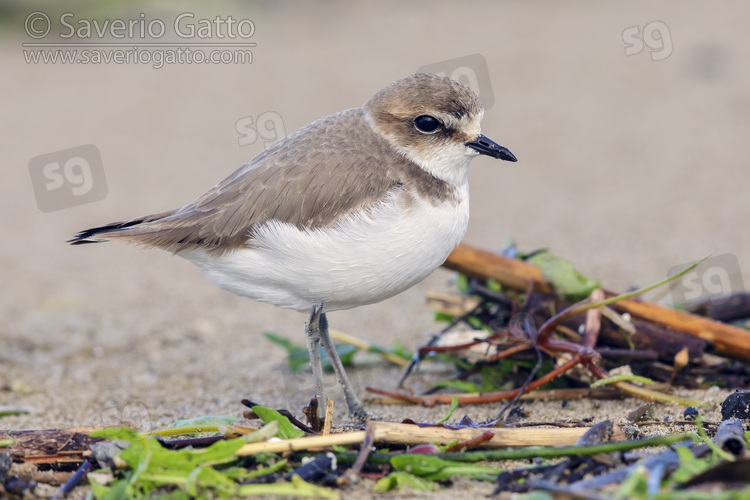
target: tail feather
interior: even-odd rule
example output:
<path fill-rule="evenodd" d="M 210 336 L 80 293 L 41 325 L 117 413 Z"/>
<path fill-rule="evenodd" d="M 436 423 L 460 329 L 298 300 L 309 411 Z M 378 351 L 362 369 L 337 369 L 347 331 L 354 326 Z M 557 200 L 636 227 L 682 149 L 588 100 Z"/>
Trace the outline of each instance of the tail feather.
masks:
<path fill-rule="evenodd" d="M 84 230 L 79 232 L 71 239 L 66 242 L 72 245 L 77 245 L 103 242 L 112 239 L 129 239 L 143 233 L 143 231 L 148 223 L 160 220 L 174 214 L 174 210 L 162 213 L 150 215 L 123 222 L 116 222 Z"/>

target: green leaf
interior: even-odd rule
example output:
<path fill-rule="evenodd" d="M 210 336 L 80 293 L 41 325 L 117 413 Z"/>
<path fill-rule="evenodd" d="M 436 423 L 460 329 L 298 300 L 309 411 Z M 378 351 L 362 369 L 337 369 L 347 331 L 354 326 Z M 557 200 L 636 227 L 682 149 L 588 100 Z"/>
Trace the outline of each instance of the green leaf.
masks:
<path fill-rule="evenodd" d="M 238 490 L 238 496 L 267 495 L 315 498 L 340 499 L 338 492 L 330 489 L 310 484 L 301 479 L 298 475 L 294 474 L 291 481 L 271 484 L 257 484 L 241 485 Z"/>
<path fill-rule="evenodd" d="M 218 496 L 236 496 L 239 487 L 233 479 L 212 467 L 237 461 L 236 453 L 246 442 L 245 438 L 217 441 L 207 448 L 171 450 L 164 448 L 158 440 L 150 438 L 146 439 L 126 428 L 107 429 L 93 433 L 130 442 L 129 446 L 117 454 L 130 468 L 132 472 L 126 472 L 123 479 L 114 482 L 108 487 L 92 482 L 92 495 L 98 500 L 105 500 L 125 498 L 138 498 L 147 496 L 157 488 L 162 487 L 181 488 L 169 493 L 169 498 L 187 498 L 186 493 L 192 497 L 202 498 Z"/>
<path fill-rule="evenodd" d="M 466 295 L 469 291 L 469 278 L 465 275 L 459 273 L 456 277 L 456 281 L 455 285 L 460 294 Z"/>
<path fill-rule="evenodd" d="M 480 388 L 475 383 L 467 381 L 459 380 L 450 380 L 438 383 L 433 386 L 435 388 L 453 388 L 465 393 L 476 393 L 481 392 Z"/>
<path fill-rule="evenodd" d="M 0 418 L 2 418 L 8 416 L 13 416 L 24 415 L 29 414 L 29 411 L 23 410 L 17 409 L 19 410 L 13 409 L 7 409 L 5 410 L 0 410 Z"/>
<path fill-rule="evenodd" d="M 591 387 L 594 388 L 606 385 L 613 383 L 625 381 L 630 382 L 639 382 L 645 385 L 650 385 L 655 384 L 655 381 L 643 376 L 634 375 L 630 374 L 624 374 L 620 375 L 616 375 L 608 377 L 607 378 L 598 380 L 591 384 Z"/>
<path fill-rule="evenodd" d="M 438 322 L 443 322 L 452 323 L 455 319 L 455 317 L 451 315 L 441 312 L 435 312 L 433 315 L 433 321 Z"/>
<path fill-rule="evenodd" d="M 207 490 L 222 496 L 228 496 L 236 494 L 238 488 L 237 484 L 223 474 L 210 467 L 197 467 L 188 475 L 185 487 L 186 492 L 193 497 L 197 497 L 199 493 Z"/>
<path fill-rule="evenodd" d="M 443 460 L 434 456 L 413 454 L 404 454 L 393 457 L 390 461 L 394 469 L 409 472 L 420 477 L 435 481 L 443 481 L 457 475 L 478 479 L 493 481 L 501 471 L 500 469 L 481 465 Z"/>
<path fill-rule="evenodd" d="M 487 288 L 494 291 L 499 292 L 502 290 L 502 286 L 500 282 L 497 281 L 492 279 L 488 279 L 486 283 Z"/>
<path fill-rule="evenodd" d="M 222 416 L 206 416 L 187 419 L 178 419 L 171 425 L 166 428 L 168 429 L 174 429 L 190 427 L 229 426 L 241 420 L 237 417 L 232 415 L 224 415 Z"/>
<path fill-rule="evenodd" d="M 479 318 L 475 316 L 472 315 L 465 318 L 466 321 L 474 328 L 480 330 L 485 328 L 486 326 L 484 322 Z"/>
<path fill-rule="evenodd" d="M 530 262 L 541 269 L 543 278 L 551 284 L 558 296 L 566 300 L 574 302 L 587 298 L 594 289 L 601 286 L 600 281 L 588 279 L 575 269 L 571 263 L 563 259 L 553 255 L 547 251 L 543 251 L 538 253 L 531 258 Z"/>
<path fill-rule="evenodd" d="M 645 498 L 647 491 L 647 472 L 644 466 L 640 465 L 633 470 L 620 485 L 615 493 L 614 498 Z"/>
<path fill-rule="evenodd" d="M 452 399 L 449 411 L 448 412 L 445 416 L 436 422 L 437 424 L 441 424 L 449 420 L 450 418 L 458 407 L 458 401 L 457 397 L 454 396 Z"/>
<path fill-rule="evenodd" d="M 265 441 L 277 435 L 279 431 L 280 426 L 279 421 L 272 421 L 267 424 L 264 424 L 261 428 L 243 436 L 243 439 L 248 443 L 253 443 Z"/>
<path fill-rule="evenodd" d="M 98 483 L 93 479 L 89 477 L 89 482 L 91 489 L 91 493 L 96 500 L 118 500 L 126 497 L 126 490 L 129 485 L 127 479 L 123 479 L 112 482 L 109 486 L 106 486 Z"/>
<path fill-rule="evenodd" d="M 141 440 L 144 438 L 131 429 L 123 426 L 124 427 L 111 427 L 97 430 L 89 433 L 90 437 L 99 438 L 110 440 L 119 440 L 128 442 L 132 442 Z"/>
<path fill-rule="evenodd" d="M 459 441 L 458 440 L 454 440 L 442 445 L 437 445 L 440 450 L 444 453 L 449 449 L 453 448 L 454 446 L 458 445 Z"/>
<path fill-rule="evenodd" d="M 146 433 L 142 436 L 150 437 L 148 436 L 170 437 L 184 435 L 193 436 L 202 433 L 208 433 L 215 434 L 221 432 L 222 427 L 229 427 L 241 419 L 230 415 L 225 416 L 210 416 L 198 417 L 191 419 L 179 419 L 171 425 L 164 429 Z"/>
<path fill-rule="evenodd" d="M 712 450 L 712 455 L 716 457 L 730 462 L 736 460 L 735 456 L 719 447 L 716 443 L 707 436 L 703 423 L 703 419 L 698 415 L 695 419 L 696 428 L 698 432 L 698 434 L 706 445 Z"/>
<path fill-rule="evenodd" d="M 435 482 L 421 478 L 404 471 L 396 471 L 381 479 L 375 484 L 375 491 L 391 491 L 395 489 L 402 491 L 410 488 L 422 491 L 435 491 L 439 488 Z"/>
<path fill-rule="evenodd" d="M 282 470 L 286 467 L 288 462 L 286 459 L 282 459 L 266 467 L 260 467 L 254 470 L 249 470 L 242 467 L 231 467 L 224 470 L 221 472 L 226 476 L 237 481 L 248 481 L 256 479 L 260 477 L 278 472 Z"/>
<path fill-rule="evenodd" d="M 286 349 L 288 354 L 288 366 L 291 372 L 296 372 L 308 365 L 310 361 L 308 351 L 306 348 L 298 345 L 285 338 L 270 332 L 264 332 L 264 336 L 269 340 Z"/>
<path fill-rule="evenodd" d="M 265 464 L 270 466 L 280 460 L 281 460 L 281 456 L 278 454 L 269 452 L 265 452 L 261 451 L 253 455 L 254 462 L 257 464 Z"/>
<path fill-rule="evenodd" d="M 140 469 L 147 473 L 190 473 L 195 467 L 215 465 L 233 462 L 237 459 L 235 454 L 245 443 L 243 438 L 218 441 L 206 448 L 194 449 L 169 450 L 164 448 L 156 439 L 144 439 L 134 442 L 126 449 L 120 452 L 119 456 L 136 472 Z M 145 462 L 146 467 L 142 468 Z"/>
<path fill-rule="evenodd" d="M 680 461 L 679 467 L 672 473 L 671 478 L 674 481 L 678 483 L 682 483 L 686 482 L 694 476 L 701 473 L 710 468 L 709 460 L 697 458 L 689 448 L 685 446 L 682 446 L 675 449 Z"/>
<path fill-rule="evenodd" d="M 414 354 L 411 350 L 407 349 L 402 342 L 397 339 L 393 342 L 393 346 L 391 350 L 392 353 L 406 360 L 411 360 Z"/>
<path fill-rule="evenodd" d="M 404 347 L 403 344 L 398 341 L 394 341 L 394 348 L 389 348 L 373 344 L 369 347 L 367 351 L 371 353 L 380 354 L 390 354 L 401 358 L 406 360 L 410 360 L 414 354 Z"/>
<path fill-rule="evenodd" d="M 554 500 L 554 497 L 550 493 L 543 491 L 536 491 L 523 494 L 515 498 L 517 500 Z"/>
<path fill-rule="evenodd" d="M 259 405 L 257 405 L 252 407 L 253 412 L 266 424 L 276 420 L 279 424 L 279 430 L 275 437 L 282 439 L 290 439 L 302 437 L 305 433 L 293 426 L 287 417 L 283 416 L 278 411 Z"/>

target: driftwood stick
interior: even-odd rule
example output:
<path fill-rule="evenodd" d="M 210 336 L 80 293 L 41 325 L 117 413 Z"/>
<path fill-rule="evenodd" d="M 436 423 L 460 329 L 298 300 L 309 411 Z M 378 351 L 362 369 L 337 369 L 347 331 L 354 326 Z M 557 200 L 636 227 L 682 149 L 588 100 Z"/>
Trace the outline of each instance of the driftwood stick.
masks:
<path fill-rule="evenodd" d="M 442 266 L 470 277 L 482 280 L 491 279 L 497 281 L 503 285 L 518 291 L 526 291 L 530 283 L 534 291 L 544 293 L 552 293 L 551 288 L 542 276 L 541 269 L 516 259 L 507 258 L 494 253 L 464 244 L 459 244 L 449 256 Z"/>
<path fill-rule="evenodd" d="M 632 316 L 651 321 L 711 342 L 717 353 L 745 361 L 750 361 L 750 332 L 730 325 L 685 312 L 650 303 L 630 300 L 622 300 L 611 306 L 621 312 L 627 312 Z M 505 286 L 518 291 L 526 291 L 529 286 L 540 293 L 551 293 L 551 287 L 544 279 L 539 268 L 516 259 L 512 259 L 467 245 L 461 244 L 451 254 L 442 266 L 476 279 L 493 279 Z M 610 291 L 607 296 L 613 295 Z"/>
<path fill-rule="evenodd" d="M 714 346 L 716 352 L 725 356 L 750 362 L 750 332 L 727 324 L 682 311 L 668 308 L 647 302 L 623 301 L 611 305 L 615 309 L 622 312 L 627 312 L 633 316 L 654 322 L 708 341 Z"/>
<path fill-rule="evenodd" d="M 373 421 L 373 441 L 377 443 L 412 445 L 429 443 L 444 444 L 456 441 L 463 442 L 474 440 L 484 435 L 488 428 L 471 428 L 451 429 L 440 427 L 421 427 L 409 424 Z M 491 428 L 494 435 L 491 439 L 480 444 L 478 448 L 493 448 L 539 446 L 572 446 L 588 429 L 587 427 L 573 428 L 536 428 Z M 237 452 L 238 456 L 252 455 L 261 451 L 276 453 L 288 451 L 297 451 L 330 446 L 364 443 L 367 431 L 355 431 L 345 433 L 320 436 L 305 437 L 280 441 L 253 443 L 246 444 Z M 615 440 L 624 439 L 624 434 L 618 428 Z"/>

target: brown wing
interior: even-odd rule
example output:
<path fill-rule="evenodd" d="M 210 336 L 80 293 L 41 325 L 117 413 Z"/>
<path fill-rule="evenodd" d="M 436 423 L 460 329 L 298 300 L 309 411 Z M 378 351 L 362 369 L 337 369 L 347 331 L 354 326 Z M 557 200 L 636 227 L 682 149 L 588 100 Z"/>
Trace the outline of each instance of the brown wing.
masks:
<path fill-rule="evenodd" d="M 423 186 L 443 182 L 431 176 L 399 154 L 364 121 L 362 108 L 357 108 L 326 117 L 302 128 L 251 160 L 196 200 L 177 210 L 104 226 L 80 232 L 70 243 L 79 244 L 118 238 L 149 246 L 164 248 L 175 252 L 199 245 L 220 253 L 245 246 L 253 227 L 273 219 L 291 224 L 299 228 L 318 228 L 332 225 L 342 213 L 363 208 L 376 202 L 393 189 L 408 184 Z"/>

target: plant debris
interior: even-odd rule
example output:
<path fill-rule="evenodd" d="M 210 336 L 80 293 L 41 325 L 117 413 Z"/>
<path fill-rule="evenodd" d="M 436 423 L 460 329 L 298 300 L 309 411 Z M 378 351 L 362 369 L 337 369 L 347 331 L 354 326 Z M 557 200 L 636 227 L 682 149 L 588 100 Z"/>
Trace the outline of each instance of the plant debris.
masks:
<path fill-rule="evenodd" d="M 404 391 L 397 392 L 368 387 L 370 392 L 405 402 L 427 405 L 446 404 L 457 398 L 460 405 L 510 401 L 498 417 L 525 393 L 539 389 L 588 387 L 592 389 L 608 384 L 630 395 L 653 401 L 671 402 L 698 407 L 704 403 L 681 399 L 669 394 L 675 385 L 696 388 L 718 384 L 737 387 L 750 383 L 750 371 L 730 359 L 717 356 L 728 342 L 733 342 L 733 355 L 745 360 L 750 344 L 750 332 L 683 312 L 633 300 L 635 296 L 678 278 L 698 264 L 667 280 L 621 296 L 600 289 L 597 281 L 585 278 L 570 265 L 546 251 L 532 253 L 529 261 L 542 264 L 542 269 L 520 261 L 461 245 L 445 265 L 465 272 L 456 286 L 465 294 L 452 299 L 443 293 L 432 305 L 437 308 L 436 318 L 450 322 L 446 328 L 418 350 L 398 387 L 402 388 L 408 375 L 425 359 L 432 357 L 453 362 L 459 371 L 457 379 L 442 381 L 420 397 Z M 579 299 L 584 292 L 591 296 L 575 304 L 566 301 Z M 696 320 L 706 330 L 695 331 Z M 519 389 L 506 390 L 508 382 Z M 626 371 L 617 375 L 606 370 Z M 437 393 L 440 389 L 450 391 L 444 395 Z M 617 309 L 637 312 L 619 313 Z M 730 332 L 731 341 L 723 337 Z"/>
<path fill-rule="evenodd" d="M 244 399 L 246 421 L 232 415 L 200 417 L 177 421 L 165 428 L 141 434 L 127 427 L 0 432 L 0 497 L 20 498 L 43 497 L 63 498 L 72 492 L 88 491 L 88 498 L 99 500 L 125 498 L 231 498 L 251 496 L 342 498 L 353 484 L 368 478 L 376 491 L 436 491 L 458 480 L 494 484 L 495 494 L 543 492 L 578 498 L 703 498 L 707 488 L 721 488 L 711 499 L 750 497 L 748 390 L 738 390 L 722 403 L 722 422 L 703 420 L 705 402 L 683 400 L 670 394 L 675 386 L 706 387 L 720 383 L 737 388 L 750 381 L 750 374 L 742 362 L 750 359 L 750 335 L 740 328 L 704 318 L 695 326 L 692 314 L 633 300 L 633 293 L 618 301 L 596 281 L 584 277 L 568 263 L 545 251 L 524 256 L 541 267 L 461 246 L 446 265 L 463 271 L 456 284 L 463 295 L 433 295 L 437 318 L 450 326 L 412 355 L 398 346 L 388 349 L 339 336 L 351 344 L 339 351 L 350 363 L 355 350 L 369 351 L 396 365 L 409 365 L 399 390 L 369 389 L 387 403 L 450 404 L 443 417 L 431 422 L 369 421 L 365 429 L 331 430 L 333 404 L 327 400 L 324 417 L 319 416 L 317 398 L 296 414 L 307 416 L 308 426 L 298 420 L 290 409 L 275 409 Z M 521 407 L 507 404 L 493 421 L 477 421 L 467 415 L 455 422 L 455 412 L 465 405 L 508 400 L 513 404 L 533 398 L 560 399 L 564 404 L 577 398 L 620 398 L 632 394 L 650 400 L 614 421 L 593 422 L 583 417 L 576 421 L 526 422 Z M 405 392 L 409 374 L 428 358 L 456 367 L 454 378 L 437 383 L 422 395 Z M 685 405 L 684 421 L 673 423 L 674 434 L 647 437 L 640 431 L 653 423 L 658 400 Z M 289 350 L 290 369 L 299 369 L 307 362 L 305 349 L 278 337 L 268 336 Z M 728 309 L 731 302 L 745 308 L 745 300 L 735 299 L 718 308 L 693 306 L 691 311 L 705 311 L 735 321 L 744 317 Z M 692 320 L 683 323 L 667 318 L 667 313 Z"/>

